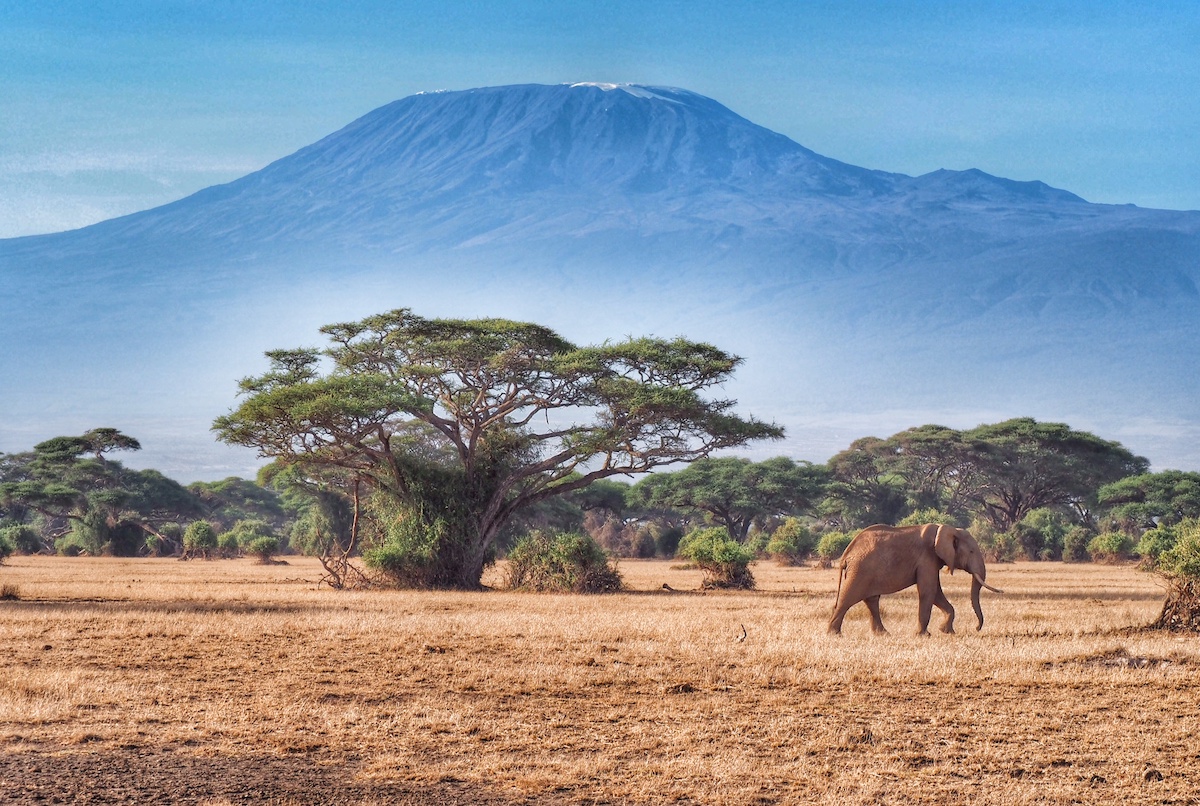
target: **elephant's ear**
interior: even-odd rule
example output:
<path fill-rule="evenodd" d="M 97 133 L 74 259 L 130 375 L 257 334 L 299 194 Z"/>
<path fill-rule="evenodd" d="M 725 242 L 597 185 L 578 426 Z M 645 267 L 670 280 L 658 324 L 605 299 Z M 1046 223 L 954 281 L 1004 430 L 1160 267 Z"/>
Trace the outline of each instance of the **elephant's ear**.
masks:
<path fill-rule="evenodd" d="M 934 541 L 934 550 L 937 555 L 947 566 L 951 574 L 956 570 L 957 531 L 953 526 L 938 525 Z"/>

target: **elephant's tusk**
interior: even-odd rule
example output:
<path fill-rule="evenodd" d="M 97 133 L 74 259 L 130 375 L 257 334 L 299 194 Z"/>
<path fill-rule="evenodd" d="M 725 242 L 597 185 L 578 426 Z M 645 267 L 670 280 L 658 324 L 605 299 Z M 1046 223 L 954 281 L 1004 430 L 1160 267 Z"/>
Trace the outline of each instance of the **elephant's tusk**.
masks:
<path fill-rule="evenodd" d="M 987 584 L 987 583 L 977 575 L 973 574 L 973 578 L 979 585 L 988 590 L 999 594 L 1003 594 L 1003 591 Z"/>

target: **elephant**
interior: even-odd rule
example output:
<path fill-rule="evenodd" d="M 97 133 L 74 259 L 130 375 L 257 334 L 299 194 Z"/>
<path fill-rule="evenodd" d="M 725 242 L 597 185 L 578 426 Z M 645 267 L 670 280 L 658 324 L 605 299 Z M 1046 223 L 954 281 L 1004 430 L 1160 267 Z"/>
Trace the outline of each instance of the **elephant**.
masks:
<path fill-rule="evenodd" d="M 858 602 L 864 602 L 871 614 L 873 632 L 879 634 L 887 632 L 880 618 L 879 599 L 881 595 L 897 592 L 916 584 L 919 592 L 918 635 L 927 635 L 932 609 L 935 605 L 947 615 L 940 631 L 953 634 L 954 609 L 943 592 L 939 576 L 940 569 L 945 565 L 952 573 L 960 567 L 972 575 L 972 605 L 978 620 L 976 630 L 982 629 L 984 618 L 980 603 L 981 587 L 997 593 L 1003 592 L 987 584 L 984 558 L 975 539 L 967 530 L 948 525 L 930 524 L 896 527 L 877 524 L 864 529 L 853 538 L 840 559 L 838 592 L 828 629 L 831 634 L 840 634 L 845 613 Z"/>

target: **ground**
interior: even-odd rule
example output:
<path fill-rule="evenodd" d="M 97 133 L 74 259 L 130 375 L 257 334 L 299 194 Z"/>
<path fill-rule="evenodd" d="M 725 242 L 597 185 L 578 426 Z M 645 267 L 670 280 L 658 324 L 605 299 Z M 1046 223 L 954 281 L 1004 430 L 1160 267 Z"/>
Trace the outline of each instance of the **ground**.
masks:
<path fill-rule="evenodd" d="M 853 608 L 840 639 L 824 633 L 836 586 L 835 571 L 757 563 L 758 592 L 698 593 L 700 573 L 666 562 L 622 562 L 630 593 L 603 596 L 331 590 L 318 587 L 319 566 L 301 557 L 276 566 L 238 560 L 178 562 L 174 560 L 16 557 L 0 568 L 0 587 L 19 597 L 0 604 L 0 803 L 343 803 L 347 804 L 802 803 L 853 804 L 1200 803 L 1200 640 L 1130 629 L 1154 620 L 1165 594 L 1153 576 L 1131 567 L 1026 563 L 991 566 L 988 579 L 1007 593 L 983 596 L 987 625 L 976 634 L 965 574 L 943 578 L 959 614 L 958 634 L 917 637 L 914 593 L 884 597 L 885 637 L 871 636 L 864 606 Z"/>

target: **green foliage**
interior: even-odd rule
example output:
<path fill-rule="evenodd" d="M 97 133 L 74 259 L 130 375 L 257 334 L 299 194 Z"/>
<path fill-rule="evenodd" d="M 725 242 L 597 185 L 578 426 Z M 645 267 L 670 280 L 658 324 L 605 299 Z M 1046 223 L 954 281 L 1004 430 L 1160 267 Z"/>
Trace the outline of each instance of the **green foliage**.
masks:
<path fill-rule="evenodd" d="M 33 554 L 42 550 L 43 546 L 41 538 L 37 530 L 27 524 L 16 524 L 0 528 L 0 540 L 11 546 L 11 552 L 22 554 Z"/>
<path fill-rule="evenodd" d="M 258 535 L 243 546 L 246 553 L 258 557 L 260 562 L 265 564 L 271 562 L 273 556 L 278 553 L 280 544 L 278 538 L 267 535 Z"/>
<path fill-rule="evenodd" d="M 765 551 L 774 559 L 782 564 L 791 565 L 799 565 L 816 549 L 817 539 L 813 532 L 797 518 L 788 518 L 771 536 Z"/>
<path fill-rule="evenodd" d="M 657 545 L 653 534 L 649 528 L 644 528 L 637 531 L 634 547 L 634 555 L 640 559 L 649 559 L 654 557 L 657 552 Z"/>
<path fill-rule="evenodd" d="M 696 530 L 684 536 L 678 547 L 679 556 L 693 561 L 705 574 L 703 588 L 729 588 L 752 589 L 756 583 L 748 567 L 755 554 L 746 546 L 732 539 L 725 529 L 715 527 Z"/>
<path fill-rule="evenodd" d="M 819 514 L 826 519 L 848 526 L 862 528 L 875 523 L 894 523 L 904 515 L 908 506 L 905 477 L 895 470 L 889 457 L 895 453 L 895 449 L 884 440 L 874 437 L 866 437 L 854 441 L 848 449 L 832 457 L 829 463 L 830 479 L 825 500 L 819 506 Z"/>
<path fill-rule="evenodd" d="M 958 517 L 932 507 L 927 507 L 916 510 L 896 523 L 897 526 L 920 525 L 933 523 L 962 526 Z"/>
<path fill-rule="evenodd" d="M 834 561 L 840 558 L 852 540 L 854 535 L 840 531 L 830 531 L 822 533 L 816 545 L 816 552 L 820 560 L 822 567 L 827 568 L 831 567 Z"/>
<path fill-rule="evenodd" d="M 1161 525 L 1171 526 L 1185 519 L 1200 517 L 1200 473 L 1169 470 L 1158 473 L 1146 473 L 1130 476 L 1102 487 L 1098 493 L 1099 502 L 1110 507 L 1110 515 L 1125 532 L 1134 533 Z"/>
<path fill-rule="evenodd" d="M 469 548 L 468 542 L 456 540 L 454 535 L 461 532 L 461 524 L 455 524 L 451 518 L 462 511 L 448 500 L 443 507 L 431 508 L 447 514 L 429 517 L 425 508 L 415 509 L 398 505 L 393 501 L 378 496 L 372 500 L 372 522 L 379 531 L 362 555 L 367 566 L 379 572 L 388 583 L 401 587 L 425 589 L 451 587 L 457 571 L 465 560 L 460 554 Z M 494 559 L 489 555 L 484 561 L 489 565 Z"/>
<path fill-rule="evenodd" d="M 782 437 L 782 428 L 732 414 L 733 400 L 704 400 L 702 393 L 725 382 L 742 360 L 710 345 L 682 340 L 638 339 L 580 348 L 540 325 L 497 319 L 426 319 L 403 309 L 322 328 L 331 345 L 323 352 L 311 349 L 271 351 L 269 372 L 241 382 L 242 403 L 212 426 L 222 441 L 257 448 L 328 492 L 357 502 L 360 495 L 390 500 L 364 513 L 380 538 L 363 557 L 390 576 L 426 586 L 474 588 L 518 514 L 550 498 L 571 494 L 607 477 L 642 473 L 670 463 L 687 462 L 758 439 Z"/>
<path fill-rule="evenodd" d="M 1017 418 L 961 432 L 940 426 L 928 425 L 904 431 L 885 440 L 872 437 L 860 439 L 830 460 L 833 483 L 823 512 L 847 524 L 894 523 L 908 510 L 933 506 L 950 514 L 986 517 L 999 532 L 1009 532 L 1033 510 L 1045 507 L 1071 508 L 1084 520 L 1096 505 L 1099 487 L 1145 470 L 1149 463 L 1117 444 L 1060 423 L 1042 423 L 1030 418 Z"/>
<path fill-rule="evenodd" d="M 185 557 L 194 557 L 199 556 L 208 558 L 218 549 L 218 535 L 212 524 L 203 520 L 198 520 L 189 524 L 183 533 L 182 540 Z"/>
<path fill-rule="evenodd" d="M 56 437 L 36 445 L 32 452 L 5 458 L 0 485 L 0 506 L 26 520 L 34 512 L 43 524 L 42 533 L 48 538 L 56 535 L 55 550 L 68 553 L 131 555 L 146 550 L 145 534 L 156 531 L 157 524 L 199 515 L 199 502 L 185 488 L 154 470 L 134 471 L 104 456 L 113 450 L 137 450 L 139 442 L 111 428 L 97 428 L 76 437 Z"/>
<path fill-rule="evenodd" d="M 1175 544 L 1159 556 L 1159 569 L 1164 573 L 1182 580 L 1190 581 L 1194 585 L 1200 578 L 1200 520 L 1186 519 L 1177 526 Z"/>
<path fill-rule="evenodd" d="M 1152 566 L 1157 565 L 1160 557 L 1163 553 L 1170 550 L 1175 546 L 1177 539 L 1177 531 L 1175 526 L 1161 525 L 1143 533 L 1134 548 L 1134 553 L 1141 557 Z M 1183 523 L 1188 524 L 1189 520 Z"/>
<path fill-rule="evenodd" d="M 606 551 L 590 536 L 578 533 L 563 533 L 552 535 L 535 531 L 520 539 L 509 552 L 507 581 L 510 588 L 527 590 L 584 593 L 606 593 L 618 591 L 622 588 L 621 576 Z"/>
<path fill-rule="evenodd" d="M 656 554 L 662 557 L 673 557 L 677 556 L 680 542 L 684 535 L 684 530 L 676 526 L 659 526 L 652 529 L 654 535 Z"/>
<path fill-rule="evenodd" d="M 1020 545 L 1017 535 L 1010 531 L 998 531 L 991 521 L 980 518 L 972 522 L 970 530 L 975 538 L 986 561 L 1000 563 L 1014 561 L 1020 551 Z"/>
<path fill-rule="evenodd" d="M 1087 562 L 1090 558 L 1088 551 L 1088 545 L 1096 534 L 1082 525 L 1074 525 L 1068 528 L 1063 536 L 1063 544 L 1062 559 L 1067 562 Z"/>
<path fill-rule="evenodd" d="M 222 557 L 235 557 L 240 553 L 243 544 L 238 535 L 233 530 L 222 532 L 217 535 L 217 547 Z"/>
<path fill-rule="evenodd" d="M 221 548 L 246 549 L 253 542 L 264 536 L 275 540 L 277 549 L 279 544 L 278 536 L 272 524 L 264 520 L 256 518 L 240 519 L 225 533 L 220 536 L 220 541 L 227 541 L 229 545 L 224 542 L 219 543 Z"/>
<path fill-rule="evenodd" d="M 1012 530 L 1025 557 L 1031 560 L 1060 560 L 1063 554 L 1063 541 L 1068 525 L 1066 518 L 1059 511 L 1048 508 L 1041 508 L 1032 511 L 1019 523 Z"/>
<path fill-rule="evenodd" d="M 1121 532 L 1104 532 L 1097 535 L 1088 543 L 1087 550 L 1094 562 L 1116 562 L 1128 558 L 1133 549 L 1133 542 L 1128 536 Z"/>
<path fill-rule="evenodd" d="M 155 533 L 147 533 L 144 538 L 146 552 L 153 556 L 169 556 L 182 548 L 183 527 L 178 522 L 168 522 L 160 525 Z"/>
<path fill-rule="evenodd" d="M 0 564 L 2 564 L 6 558 L 13 554 L 16 548 L 15 543 L 9 536 L 8 530 L 0 530 Z"/>
<path fill-rule="evenodd" d="M 215 482 L 196 482 L 188 486 L 189 490 L 199 498 L 206 510 L 206 519 L 215 524 L 218 529 L 229 529 L 240 520 L 253 520 L 266 522 L 273 533 L 282 528 L 286 518 L 282 497 L 276 490 L 239 477 L 231 477 Z"/>
<path fill-rule="evenodd" d="M 636 506 L 703 513 L 711 522 L 726 527 L 730 537 L 740 542 L 745 542 L 753 525 L 769 517 L 808 510 L 821 498 L 826 478 L 825 468 L 805 462 L 797 463 L 785 457 L 778 457 L 755 463 L 742 457 L 701 458 L 680 471 L 649 476 L 630 489 L 629 501 Z"/>

